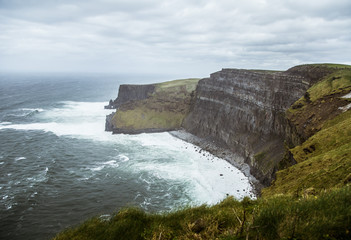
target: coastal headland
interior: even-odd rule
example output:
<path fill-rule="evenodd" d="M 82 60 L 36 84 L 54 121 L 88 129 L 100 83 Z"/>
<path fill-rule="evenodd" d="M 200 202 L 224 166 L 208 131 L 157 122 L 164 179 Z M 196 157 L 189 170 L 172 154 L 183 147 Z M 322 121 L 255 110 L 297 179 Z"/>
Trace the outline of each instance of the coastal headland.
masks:
<path fill-rule="evenodd" d="M 225 69 L 211 74 L 209 78 L 200 79 L 187 79 L 147 85 L 120 85 L 118 97 L 110 102 L 106 108 L 114 108 L 118 111 L 106 117 L 106 130 L 115 133 L 135 134 L 143 132 L 153 132 L 168 131 L 175 136 L 191 142 L 216 155 L 225 159 L 243 171 L 252 181 L 258 191 L 265 187 L 272 186 L 267 189 L 274 189 L 275 182 L 279 181 L 280 171 L 296 165 L 299 161 L 301 153 L 297 151 L 298 147 L 323 128 L 326 122 L 344 113 L 348 108 L 350 99 L 343 96 L 351 91 L 350 77 L 351 67 L 347 65 L 329 64 L 308 64 L 293 67 L 285 71 L 250 70 L 242 69 Z M 305 155 L 314 152 L 318 152 L 318 148 L 311 151 L 301 150 Z"/>
<path fill-rule="evenodd" d="M 106 220 L 99 217 L 92 218 L 80 225 L 58 234 L 54 240 L 71 239 L 266 239 L 351 239 L 351 66 L 335 64 L 309 64 L 293 67 L 284 72 L 272 71 L 233 69 L 223 69 L 203 79 L 184 80 L 148 85 L 121 85 L 117 99 L 111 100 L 107 108 L 117 108 L 116 112 L 106 118 L 106 130 L 116 133 L 132 134 L 142 132 L 168 131 L 175 136 L 195 144 L 227 160 L 247 174 L 253 175 L 257 180 L 256 188 L 261 191 L 261 195 L 256 199 L 245 198 L 241 201 L 228 197 L 218 204 L 211 206 L 190 207 L 165 213 L 150 213 L 134 208 L 123 209 Z"/>

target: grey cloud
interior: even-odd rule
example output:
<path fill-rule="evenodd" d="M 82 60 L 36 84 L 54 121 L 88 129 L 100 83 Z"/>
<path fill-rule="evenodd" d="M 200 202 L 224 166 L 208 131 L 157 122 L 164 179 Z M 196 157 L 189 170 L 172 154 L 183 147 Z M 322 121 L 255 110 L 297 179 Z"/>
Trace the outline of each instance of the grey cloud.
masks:
<path fill-rule="evenodd" d="M 273 0 L 234 1 L 230 0 L 171 0 L 167 1 L 153 0 L 118 0 L 80 1 L 28 0 L 0 0 L 0 70 L 23 68 L 40 70 L 40 66 L 53 70 L 70 70 L 123 71 L 176 72 L 206 76 L 212 71 L 225 67 L 284 69 L 298 63 L 329 61 L 351 63 L 348 57 L 351 53 L 347 46 L 351 43 L 350 34 L 351 15 L 348 11 L 351 7 L 348 0 L 314 0 L 310 1 L 292 0 L 283 1 Z"/>

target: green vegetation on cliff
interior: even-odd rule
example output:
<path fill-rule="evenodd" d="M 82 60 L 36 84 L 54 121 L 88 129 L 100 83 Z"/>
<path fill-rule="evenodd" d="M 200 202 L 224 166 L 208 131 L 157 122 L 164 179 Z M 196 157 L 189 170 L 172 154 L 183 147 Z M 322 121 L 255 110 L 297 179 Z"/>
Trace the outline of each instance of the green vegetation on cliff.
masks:
<path fill-rule="evenodd" d="M 351 91 L 351 69 L 344 68 L 329 75 L 311 87 L 304 96 L 295 103 L 292 106 L 287 112 L 287 118 L 296 126 L 297 134 L 305 141 L 301 144 L 289 150 L 297 164 L 276 173 L 276 179 L 271 186 L 263 190 L 263 196 L 270 196 L 276 194 L 304 195 L 307 191 L 316 194 L 327 189 L 334 187 L 341 187 L 351 181 L 351 111 L 345 111 L 344 107 L 350 103 L 351 100 L 343 97 Z"/>
<path fill-rule="evenodd" d="M 180 127 L 186 115 L 188 114 L 189 110 L 192 92 L 195 90 L 197 83 L 200 79 L 184 79 L 155 84 L 155 91 L 146 99 L 138 101 L 133 101 L 122 104 L 111 120 L 114 127 L 125 130 L 156 129 L 175 129 Z"/>
<path fill-rule="evenodd" d="M 206 206 L 194 207 L 163 214 L 154 214 L 146 213 L 140 209 L 130 208 L 122 210 L 107 220 L 96 217 L 85 222 L 78 227 L 69 229 L 57 235 L 53 240 L 95 240 L 124 239 L 128 240 L 145 239 L 165 240 L 176 239 L 228 239 L 265 239 L 269 240 L 280 239 L 351 239 L 351 186 L 346 186 L 340 189 L 329 191 L 318 196 L 309 196 L 297 198 L 288 196 L 277 196 L 266 199 L 250 200 L 246 198 L 240 202 L 230 197 L 215 206 Z"/>
<path fill-rule="evenodd" d="M 317 193 L 336 186 L 340 187 L 351 181 L 351 111 L 348 111 L 325 123 L 321 130 L 311 137 L 301 145 L 294 148 L 291 151 L 297 164 L 281 171 L 277 171 L 276 179 L 272 186 L 263 190 L 263 195 L 282 194 L 303 194 L 307 191 L 313 191 Z"/>

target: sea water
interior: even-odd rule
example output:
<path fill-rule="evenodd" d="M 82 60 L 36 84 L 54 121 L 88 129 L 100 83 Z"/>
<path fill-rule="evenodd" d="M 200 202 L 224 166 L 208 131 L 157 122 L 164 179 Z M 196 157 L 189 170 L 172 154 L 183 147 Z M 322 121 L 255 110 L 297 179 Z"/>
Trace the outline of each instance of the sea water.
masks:
<path fill-rule="evenodd" d="M 93 216 L 108 216 L 126 206 L 138 206 L 150 212 L 168 211 L 191 205 L 206 204 L 215 204 L 230 194 L 239 199 L 245 196 L 253 197 L 252 188 L 247 177 L 232 165 L 192 145 L 165 133 L 130 135 L 114 135 L 104 131 L 105 116 L 113 111 L 103 109 L 110 99 L 116 97 L 119 83 L 133 83 L 138 81 L 128 76 L 61 74 L 0 74 L 0 239 L 49 239 L 67 227 L 76 225 Z"/>

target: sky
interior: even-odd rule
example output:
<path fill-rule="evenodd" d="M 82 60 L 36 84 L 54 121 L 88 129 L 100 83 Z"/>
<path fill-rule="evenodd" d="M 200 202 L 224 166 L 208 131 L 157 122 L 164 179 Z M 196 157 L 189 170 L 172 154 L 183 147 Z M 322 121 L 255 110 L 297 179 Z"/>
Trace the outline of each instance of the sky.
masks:
<path fill-rule="evenodd" d="M 125 0 L 0 0 L 0 71 L 31 72 L 89 72 L 155 74 L 164 74 L 169 76 L 196 77 L 206 77 L 211 73 L 226 68 L 267 69 L 284 70 L 296 65 L 310 63 L 334 63 L 351 64 L 351 0 L 345 0 Z"/>

